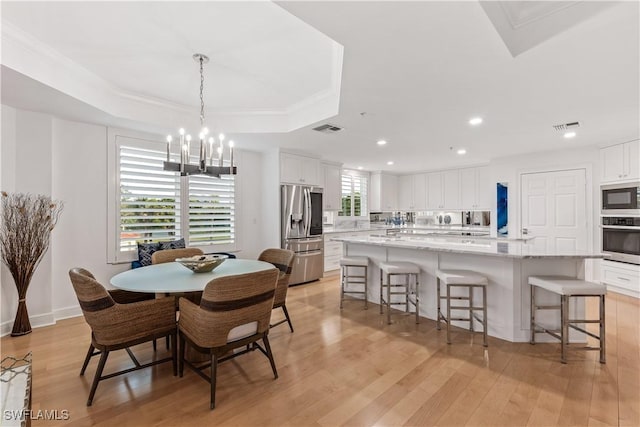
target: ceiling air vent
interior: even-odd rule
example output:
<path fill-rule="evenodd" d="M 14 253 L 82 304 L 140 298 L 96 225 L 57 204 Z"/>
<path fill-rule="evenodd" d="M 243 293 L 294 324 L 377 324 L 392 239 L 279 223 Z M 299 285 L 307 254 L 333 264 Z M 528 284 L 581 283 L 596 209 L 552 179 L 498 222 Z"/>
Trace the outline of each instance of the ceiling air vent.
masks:
<path fill-rule="evenodd" d="M 335 133 L 340 131 L 344 128 L 331 124 L 327 123 L 313 128 L 313 130 L 324 133 Z"/>
<path fill-rule="evenodd" d="M 553 128 L 557 131 L 561 131 L 572 130 L 576 129 L 580 127 L 580 123 L 576 121 L 577 122 L 570 122 L 570 123 L 554 125 Z"/>

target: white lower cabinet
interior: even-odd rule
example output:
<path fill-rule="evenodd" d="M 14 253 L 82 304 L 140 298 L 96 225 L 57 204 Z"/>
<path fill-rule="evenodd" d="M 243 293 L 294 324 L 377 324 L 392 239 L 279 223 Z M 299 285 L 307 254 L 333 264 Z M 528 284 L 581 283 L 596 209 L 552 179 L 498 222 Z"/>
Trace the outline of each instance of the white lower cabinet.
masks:
<path fill-rule="evenodd" d="M 640 266 L 612 261 L 603 260 L 601 266 L 601 282 L 606 285 L 608 290 L 637 298 L 640 298 Z"/>
<path fill-rule="evenodd" d="M 329 272 L 339 270 L 340 266 L 340 260 L 343 256 L 343 243 L 341 242 L 331 241 L 330 239 L 335 237 L 356 236 L 365 236 L 367 235 L 384 233 L 384 230 L 365 230 L 361 231 L 355 231 L 340 233 L 330 233 L 325 235 L 324 244 L 324 272 Z"/>

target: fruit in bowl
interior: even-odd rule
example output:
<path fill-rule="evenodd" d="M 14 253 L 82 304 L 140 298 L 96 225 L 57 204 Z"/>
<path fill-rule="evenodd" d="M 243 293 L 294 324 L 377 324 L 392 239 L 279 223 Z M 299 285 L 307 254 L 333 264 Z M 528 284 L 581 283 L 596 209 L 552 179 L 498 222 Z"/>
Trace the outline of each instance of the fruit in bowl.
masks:
<path fill-rule="evenodd" d="M 176 263 L 177 262 L 196 273 L 201 273 L 210 272 L 223 263 L 228 257 L 228 255 L 195 255 L 197 256 L 176 259 Z"/>

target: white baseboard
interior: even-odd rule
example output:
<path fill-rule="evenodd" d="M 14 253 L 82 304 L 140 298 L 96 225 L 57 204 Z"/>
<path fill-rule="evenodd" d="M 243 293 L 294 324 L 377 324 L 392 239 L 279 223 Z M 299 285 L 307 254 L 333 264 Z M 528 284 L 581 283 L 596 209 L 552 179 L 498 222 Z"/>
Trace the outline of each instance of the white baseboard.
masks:
<path fill-rule="evenodd" d="M 55 324 L 55 319 L 53 313 L 47 313 L 38 315 L 29 316 L 29 318 L 32 328 L 37 328 L 46 326 L 50 326 Z M 10 334 L 13 327 L 14 319 L 4 322 L 0 326 L 0 336 L 4 336 Z"/>
<path fill-rule="evenodd" d="M 29 317 L 32 328 L 37 328 L 54 325 L 59 320 L 81 316 L 82 312 L 79 305 L 58 309 L 49 313 L 31 316 Z M 0 323 L 0 336 L 5 336 L 11 333 L 13 327 L 14 319 Z"/>
<path fill-rule="evenodd" d="M 65 319 L 69 318 L 78 317 L 83 315 L 79 305 L 74 305 L 76 306 L 71 306 L 55 310 L 54 310 L 53 314 L 56 321 Z"/>

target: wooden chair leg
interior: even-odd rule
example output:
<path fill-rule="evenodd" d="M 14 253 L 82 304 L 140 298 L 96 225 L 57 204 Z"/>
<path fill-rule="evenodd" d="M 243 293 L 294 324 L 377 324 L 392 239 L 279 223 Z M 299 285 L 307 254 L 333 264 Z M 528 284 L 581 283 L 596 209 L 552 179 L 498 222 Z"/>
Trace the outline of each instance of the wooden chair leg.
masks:
<path fill-rule="evenodd" d="M 89 348 L 82 367 L 80 373 L 81 376 L 84 375 L 86 369 L 95 349 L 95 347 L 91 343 L 89 347 Z"/>
<path fill-rule="evenodd" d="M 267 335 L 264 335 L 263 340 L 264 346 L 265 344 L 265 349 L 271 365 L 273 373 L 274 373 L 274 378 L 277 379 L 278 375 L 273 356 Z"/>
<path fill-rule="evenodd" d="M 215 409 L 216 382 L 217 374 L 217 366 L 218 362 L 216 354 L 211 354 L 211 366 L 210 389 L 210 409 Z"/>
<path fill-rule="evenodd" d="M 186 346 L 186 341 L 184 337 L 180 332 L 179 335 L 179 350 L 178 369 L 179 377 L 183 377 L 184 369 L 184 365 Z"/>
<path fill-rule="evenodd" d="M 153 341 L 153 349 L 155 353 L 157 350 L 157 341 L 155 338 Z"/>
<path fill-rule="evenodd" d="M 87 406 L 91 406 L 98 384 L 101 380 L 102 374 L 109 352 L 108 350 L 102 350 L 100 355 L 100 359 L 98 365 L 90 392 L 87 402 Z"/>
<path fill-rule="evenodd" d="M 177 331 L 171 334 L 171 342 L 172 362 L 173 376 L 177 376 L 177 369 L 178 371 L 177 362 Z"/>
<path fill-rule="evenodd" d="M 165 342 L 166 340 L 166 349 L 169 350 L 170 348 L 170 338 L 171 337 L 167 336 Z"/>
<path fill-rule="evenodd" d="M 289 326 L 292 333 L 294 332 L 294 328 L 293 328 L 288 311 L 286 307 L 286 304 L 282 304 L 282 309 L 284 313 Z"/>

